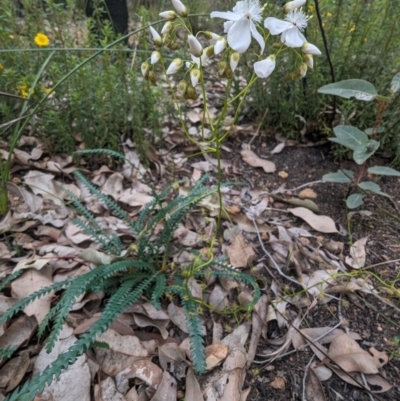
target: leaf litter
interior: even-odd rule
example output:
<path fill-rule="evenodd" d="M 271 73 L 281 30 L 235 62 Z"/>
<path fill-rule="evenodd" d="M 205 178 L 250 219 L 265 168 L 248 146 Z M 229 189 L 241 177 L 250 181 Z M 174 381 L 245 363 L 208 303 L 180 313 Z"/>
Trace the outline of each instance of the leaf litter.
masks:
<path fill-rule="evenodd" d="M 274 361 L 285 358 L 285 353 L 310 349 L 319 362 L 311 361 L 305 369 L 303 391 L 308 400 L 325 400 L 323 382 L 335 375 L 344 381 L 372 393 L 387 392 L 393 385 L 381 375 L 389 360 L 388 355 L 371 346 L 367 351 L 359 345 L 360 333 L 346 331 L 344 321 L 335 327 L 302 328 L 316 306 L 340 301 L 342 295 L 363 293 L 378 296 L 371 282 L 350 273 L 365 268 L 367 238 L 360 238 L 347 250 L 343 242 L 320 236 L 344 232 L 330 217 L 318 214 L 316 204 L 308 200 L 318 198 L 311 186 L 298 192 L 297 196 L 283 187 L 277 191 L 241 190 L 231 186 L 223 195 L 224 223 L 230 233 L 217 252 L 225 256 L 232 267 L 259 275 L 263 295 L 251 314 L 242 323 L 218 313 L 233 312 L 232 305 L 246 305 L 253 297 L 244 284 L 222 279 L 200 283 L 193 279 L 188 285 L 193 297 L 212 305 L 213 311 L 204 315 L 202 329 L 206 339 L 212 330 L 212 342 L 207 341 L 206 352 L 207 374 L 201 378 L 194 375 L 187 336 L 188 330 L 182 308 L 173 302 L 165 303 L 159 312 L 145 299 L 132 306 L 104 333 L 96 339 L 101 346 L 89 350 L 49 385 L 37 399 L 70 400 L 90 400 L 91 386 L 96 400 L 175 400 L 184 396 L 186 400 L 245 401 L 252 389 L 246 377 L 254 366 L 268 367 Z M 113 261 L 70 221 L 75 212 L 68 206 L 66 188 L 84 201 L 100 225 L 129 242 L 135 237 L 123 221 L 111 215 L 107 207 L 88 194 L 78 182 L 62 183 L 61 175 L 76 170 L 71 159 L 62 162 L 45 158 L 40 143 L 29 141 L 37 145 L 29 152 L 17 149 L 15 162 L 32 167 L 12 189 L 12 209 L 0 224 L 0 233 L 14 232 L 26 235 L 25 243 L 21 236 L 19 242 L 25 251 L 22 256 L 0 242 L 1 279 L 15 270 L 23 270 L 23 274 L 7 287 L 0 304 L 2 314 L 16 301 L 45 286 Z M 46 353 L 43 342 L 34 346 L 32 341 L 36 330 L 53 303 L 57 302 L 57 294 L 51 293 L 25 307 L 24 313 L 0 328 L 0 348 L 14 347 L 12 359 L 0 361 L 0 394 L 6 395 L 33 373 L 41 371 L 65 350 L 101 316 L 104 293 L 78 299 L 51 354 Z M 153 178 L 157 190 L 162 187 L 157 183 L 167 171 L 188 169 L 194 183 L 203 172 L 215 171 L 212 158 L 187 165 L 185 155 L 152 150 L 152 161 L 158 176 L 141 164 L 133 143 L 128 141 L 124 145 L 125 156 L 135 167 L 126 162 L 118 173 L 104 166 L 93 173 L 93 182 L 122 205 L 133 219 L 153 197 L 146 175 Z M 194 210 L 174 234 L 175 253 L 171 258 L 182 265 L 190 259 L 180 248 L 203 249 L 214 233 L 219 206 L 218 199 L 211 197 L 201 204 L 202 210 Z M 244 162 L 267 173 L 275 173 L 275 163 L 259 157 L 246 145 L 240 153 Z M 288 383 L 277 373 L 266 386 L 283 392 Z M 202 111 L 194 108 L 189 117 L 194 125 Z M 183 140 L 171 134 L 167 141 L 172 147 Z M 296 207 L 285 209 L 275 207 L 280 201 Z M 270 154 L 279 153 L 285 148 L 283 141 Z M 232 162 L 224 161 L 224 171 L 234 168 Z M 185 183 L 179 189 L 184 195 L 191 187 Z M 204 209 L 209 223 L 204 224 Z M 295 223 L 290 213 L 300 219 Z"/>

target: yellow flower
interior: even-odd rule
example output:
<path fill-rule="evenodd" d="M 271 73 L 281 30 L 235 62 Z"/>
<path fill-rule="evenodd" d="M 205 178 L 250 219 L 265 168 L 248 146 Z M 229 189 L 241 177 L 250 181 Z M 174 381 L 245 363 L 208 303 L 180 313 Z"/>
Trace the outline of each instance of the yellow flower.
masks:
<path fill-rule="evenodd" d="M 327 12 L 326 15 L 328 17 L 332 17 L 333 14 L 331 12 Z"/>
<path fill-rule="evenodd" d="M 15 38 L 14 35 L 9 35 L 9 38 L 12 40 Z"/>
<path fill-rule="evenodd" d="M 39 33 L 35 36 L 34 40 L 35 44 L 40 47 L 45 47 L 49 45 L 50 41 L 48 37 L 44 34 L 43 33 Z"/>
<path fill-rule="evenodd" d="M 43 91 L 47 94 L 51 92 L 51 88 L 43 88 Z"/>
<path fill-rule="evenodd" d="M 28 97 L 27 86 L 26 84 L 23 84 L 19 86 L 19 90 L 20 90 L 21 97 L 26 98 Z"/>
<path fill-rule="evenodd" d="M 313 11 L 314 13 L 315 7 L 315 6 L 310 4 L 308 7 L 308 12 L 312 13 Z"/>
<path fill-rule="evenodd" d="M 350 29 L 349 32 L 351 33 L 355 31 L 356 27 L 354 24 Z"/>

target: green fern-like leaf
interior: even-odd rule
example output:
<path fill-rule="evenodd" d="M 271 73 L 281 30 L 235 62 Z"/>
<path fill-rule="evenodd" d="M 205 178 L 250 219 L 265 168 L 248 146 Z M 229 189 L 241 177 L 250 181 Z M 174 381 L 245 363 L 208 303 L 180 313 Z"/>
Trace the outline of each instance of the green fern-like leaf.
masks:
<path fill-rule="evenodd" d="M 3 359 L 4 360 L 11 358 L 12 354 L 16 351 L 17 347 L 15 346 L 9 346 L 5 348 L 0 348 L 0 363 Z"/>
<path fill-rule="evenodd" d="M 17 271 L 7 276 L 0 284 L 0 292 L 11 282 L 21 275 L 23 272 L 23 270 L 17 270 Z"/>

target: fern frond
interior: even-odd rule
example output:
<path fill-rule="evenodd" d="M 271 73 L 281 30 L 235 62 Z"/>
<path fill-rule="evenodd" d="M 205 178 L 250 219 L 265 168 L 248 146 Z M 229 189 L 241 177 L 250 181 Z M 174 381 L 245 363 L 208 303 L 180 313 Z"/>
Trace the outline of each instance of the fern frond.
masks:
<path fill-rule="evenodd" d="M 74 154 L 83 155 L 97 155 L 101 154 L 102 155 L 106 155 L 119 159 L 121 159 L 126 161 L 134 167 L 135 167 L 123 154 L 113 150 L 109 149 L 95 148 L 97 149 L 89 149 L 79 150 L 75 152 L 74 153 Z"/>
<path fill-rule="evenodd" d="M 11 282 L 18 277 L 25 271 L 21 269 L 22 270 L 17 270 L 17 271 L 13 273 L 8 275 L 0 284 L 0 292 Z"/>
<path fill-rule="evenodd" d="M 144 280 L 132 290 L 132 282 L 127 281 L 119 288 L 108 302 L 100 319 L 83 334 L 77 341 L 66 353 L 60 355 L 56 361 L 46 367 L 42 373 L 36 376 L 31 380 L 26 382 L 22 387 L 15 389 L 13 393 L 7 396 L 4 401 L 32 401 L 37 393 L 42 393 L 47 383 L 50 385 L 54 378 L 59 376 L 63 370 L 76 361 L 76 359 L 90 348 L 96 336 L 101 334 L 106 331 L 109 327 L 125 309 L 138 300 L 146 289 L 151 285 L 156 276 L 154 275 Z"/>
<path fill-rule="evenodd" d="M 152 303 L 154 307 L 158 310 L 161 310 L 161 306 L 160 301 L 161 297 L 164 295 L 167 283 L 166 284 L 166 279 L 164 274 L 160 274 L 162 275 L 157 276 L 154 288 L 151 297 Z"/>
<path fill-rule="evenodd" d="M 11 358 L 12 354 L 17 350 L 17 346 L 13 345 L 12 345 L 5 348 L 0 348 L 0 362 L 2 362 L 4 360 Z"/>
<path fill-rule="evenodd" d="M 7 311 L 0 315 L 0 324 L 5 322 L 27 306 L 32 302 L 53 291 L 57 291 L 68 287 L 72 283 L 73 279 L 69 279 L 62 282 L 55 283 L 47 287 L 41 289 L 37 291 L 18 301 L 7 310 Z"/>
<path fill-rule="evenodd" d="M 106 234 L 103 232 L 100 233 L 94 229 L 86 222 L 79 218 L 74 218 L 70 221 L 74 224 L 81 229 L 84 233 L 90 237 L 98 244 L 104 249 L 107 250 L 109 242 L 104 237 Z"/>

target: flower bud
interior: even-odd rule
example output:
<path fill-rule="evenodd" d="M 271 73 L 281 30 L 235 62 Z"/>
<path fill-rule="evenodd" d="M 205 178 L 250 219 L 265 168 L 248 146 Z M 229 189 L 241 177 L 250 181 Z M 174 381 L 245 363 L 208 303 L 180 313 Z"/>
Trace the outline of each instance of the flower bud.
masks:
<path fill-rule="evenodd" d="M 214 44 L 214 54 L 217 55 L 221 53 L 226 47 L 227 41 L 225 36 L 223 36 L 217 39 L 215 46 Z"/>
<path fill-rule="evenodd" d="M 307 42 L 304 42 L 302 46 L 301 47 L 301 51 L 306 54 L 316 55 L 320 55 L 322 54 L 320 50 L 314 45 Z"/>
<path fill-rule="evenodd" d="M 180 16 L 185 17 L 187 17 L 188 13 L 188 11 L 187 9 L 180 0 L 171 0 L 174 7 Z"/>
<path fill-rule="evenodd" d="M 161 47 L 163 42 L 161 37 L 155 29 L 151 26 L 149 28 L 154 42 L 156 46 Z"/>
<path fill-rule="evenodd" d="M 313 67 L 313 56 L 310 54 L 306 54 L 303 56 L 303 60 L 306 65 L 310 68 L 312 69 Z"/>
<path fill-rule="evenodd" d="M 141 72 L 143 76 L 144 77 L 146 78 L 148 76 L 149 72 L 150 66 L 147 62 L 143 62 L 141 66 Z"/>
<path fill-rule="evenodd" d="M 240 54 L 237 52 L 235 52 L 231 54 L 230 59 L 230 67 L 233 73 L 235 70 L 239 62 L 240 58 Z"/>
<path fill-rule="evenodd" d="M 293 10 L 302 6 L 306 3 L 306 0 L 295 0 L 289 2 L 284 5 L 283 10 L 286 13 L 288 13 Z"/>
<path fill-rule="evenodd" d="M 188 39 L 190 51 L 195 57 L 200 57 L 203 53 L 203 49 L 200 43 L 195 36 L 191 35 L 188 35 Z"/>
<path fill-rule="evenodd" d="M 205 38 L 211 42 L 213 44 L 215 44 L 218 39 L 219 39 L 220 35 L 218 35 L 212 32 L 208 31 L 207 30 L 204 34 Z"/>
<path fill-rule="evenodd" d="M 169 21 L 173 21 L 177 16 L 175 12 L 171 10 L 167 11 L 165 11 L 160 13 L 159 15 L 160 17 L 165 19 Z"/>
<path fill-rule="evenodd" d="M 181 80 L 178 84 L 177 88 L 179 93 L 184 94 L 185 94 L 186 91 L 188 86 L 187 82 L 185 80 Z"/>
<path fill-rule="evenodd" d="M 169 49 L 174 50 L 178 50 L 182 47 L 181 46 L 178 42 L 171 42 L 168 46 Z"/>
<path fill-rule="evenodd" d="M 172 38 L 170 34 L 169 33 L 165 33 L 164 35 L 163 33 L 163 39 L 162 37 L 163 44 L 166 44 L 164 45 L 169 46 L 172 42 Z"/>
<path fill-rule="evenodd" d="M 230 66 L 227 66 L 225 70 L 224 75 L 227 79 L 231 79 L 234 75 L 233 71 Z"/>
<path fill-rule="evenodd" d="M 150 71 L 147 78 L 151 83 L 155 84 L 156 82 L 156 76 L 154 72 L 155 71 Z"/>
<path fill-rule="evenodd" d="M 162 35 L 168 33 L 172 31 L 173 27 L 173 25 L 171 21 L 167 21 L 164 25 L 161 31 L 161 33 Z"/>
<path fill-rule="evenodd" d="M 185 94 L 187 97 L 185 98 L 195 100 L 198 98 L 198 95 L 194 87 L 189 85 Z"/>
<path fill-rule="evenodd" d="M 308 68 L 306 63 L 302 63 L 299 68 L 299 71 L 298 71 L 301 77 L 304 78 L 306 76 L 307 70 Z"/>
<path fill-rule="evenodd" d="M 256 74 L 259 78 L 265 78 L 269 77 L 275 68 L 276 64 L 276 56 L 274 55 L 270 55 L 265 59 L 254 63 L 254 70 Z"/>
<path fill-rule="evenodd" d="M 195 68 L 191 70 L 190 75 L 192 86 L 195 87 L 198 83 L 200 79 L 201 73 L 199 69 Z"/>
<path fill-rule="evenodd" d="M 150 61 L 152 65 L 157 63 L 160 60 L 161 56 L 160 52 L 156 51 L 153 51 L 151 57 L 151 61 Z"/>
<path fill-rule="evenodd" d="M 175 74 L 177 72 L 183 67 L 183 61 L 179 58 L 177 58 L 173 60 L 169 66 L 166 72 L 167 75 Z"/>
<path fill-rule="evenodd" d="M 227 62 L 222 60 L 217 63 L 218 71 L 218 73 L 219 75 L 223 75 L 227 66 Z"/>
<path fill-rule="evenodd" d="M 204 52 L 207 57 L 208 58 L 212 57 L 215 53 L 214 48 L 214 46 L 209 46 L 204 49 Z"/>

